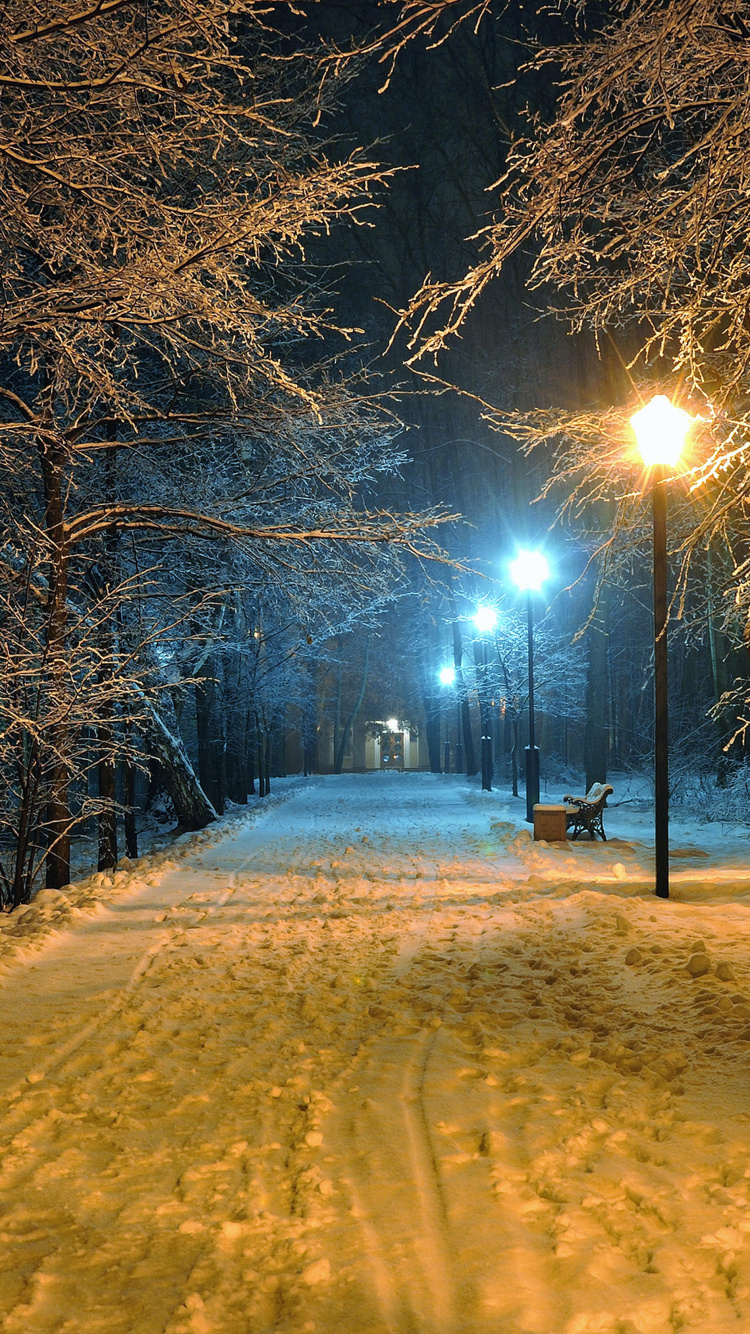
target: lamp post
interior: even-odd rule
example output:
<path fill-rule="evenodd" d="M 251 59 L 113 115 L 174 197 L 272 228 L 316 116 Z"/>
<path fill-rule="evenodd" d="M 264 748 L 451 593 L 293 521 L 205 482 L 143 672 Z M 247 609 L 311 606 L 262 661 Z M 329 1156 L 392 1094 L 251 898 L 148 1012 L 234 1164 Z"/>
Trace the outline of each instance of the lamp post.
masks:
<path fill-rule="evenodd" d="M 655 724 L 654 733 L 655 821 L 655 895 L 665 899 L 669 897 L 669 809 L 668 764 L 667 549 L 666 539 L 667 511 L 666 481 L 670 470 L 676 466 L 693 418 L 672 404 L 665 395 L 657 395 L 647 405 L 632 416 L 630 421 L 644 465 L 650 472 L 653 528 L 654 651 Z"/>
<path fill-rule="evenodd" d="M 491 731 L 491 718 L 488 695 L 487 676 L 486 635 L 494 629 L 497 622 L 497 614 L 493 608 L 481 605 L 473 617 L 474 623 L 479 633 L 479 637 L 475 642 L 475 659 L 477 670 L 481 731 L 481 758 L 482 790 L 490 791 L 492 786 L 493 763 Z"/>
<path fill-rule="evenodd" d="M 446 687 L 451 686 L 455 684 L 456 676 L 455 668 L 451 666 L 444 666 L 439 673 L 439 680 L 441 684 Z M 446 709 L 446 737 L 444 745 L 444 773 L 450 774 L 450 742 L 448 736 L 448 715 Z"/>
<path fill-rule="evenodd" d="M 526 820 L 532 823 L 534 818 L 534 805 L 539 802 L 540 789 L 539 750 L 535 742 L 534 673 L 533 660 L 533 618 L 532 593 L 540 591 L 549 574 L 549 568 L 543 553 L 522 548 L 510 566 L 511 577 L 519 589 L 527 593 L 527 624 L 529 701 L 528 705 L 529 721 L 529 744 L 525 749 L 526 769 Z"/>

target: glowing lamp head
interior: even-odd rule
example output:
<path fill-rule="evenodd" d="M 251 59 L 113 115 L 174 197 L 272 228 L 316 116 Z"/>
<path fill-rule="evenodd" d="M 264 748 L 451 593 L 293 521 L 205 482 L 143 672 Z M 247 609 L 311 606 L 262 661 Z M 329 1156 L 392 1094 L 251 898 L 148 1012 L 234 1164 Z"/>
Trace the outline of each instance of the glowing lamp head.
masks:
<path fill-rule="evenodd" d="M 676 467 L 688 432 L 695 420 L 681 409 L 675 407 L 665 395 L 657 395 L 645 407 L 634 414 L 630 420 L 644 464 L 647 468 L 658 465 Z"/>
<path fill-rule="evenodd" d="M 492 631 L 495 627 L 497 623 L 497 613 L 493 608 L 486 606 L 480 606 L 473 618 L 475 626 L 480 633 L 487 633 Z"/>
<path fill-rule="evenodd" d="M 543 584 L 549 576 L 549 567 L 546 559 L 541 552 L 532 550 L 523 549 L 518 552 L 516 559 L 510 563 L 510 576 L 521 591 L 540 591 Z"/>
<path fill-rule="evenodd" d="M 391 732 L 396 732 L 400 730 L 399 725 L 398 719 L 394 718 L 389 718 L 386 722 L 387 729 Z"/>
<path fill-rule="evenodd" d="M 447 686 L 454 684 L 456 676 L 455 668 L 451 666 L 446 666 L 441 669 L 439 673 L 439 680 L 442 685 Z"/>

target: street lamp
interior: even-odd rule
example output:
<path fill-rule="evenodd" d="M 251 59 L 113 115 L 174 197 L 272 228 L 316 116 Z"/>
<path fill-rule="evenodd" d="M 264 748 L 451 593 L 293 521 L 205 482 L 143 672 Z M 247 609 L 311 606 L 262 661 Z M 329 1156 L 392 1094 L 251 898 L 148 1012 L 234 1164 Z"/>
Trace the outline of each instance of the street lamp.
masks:
<path fill-rule="evenodd" d="M 526 821 L 534 822 L 534 805 L 538 803 L 540 794 L 539 751 L 535 741 L 534 682 L 533 667 L 533 624 L 532 593 L 541 591 L 543 584 L 550 574 L 548 564 L 542 552 L 522 548 L 510 566 L 511 577 L 519 589 L 527 592 L 527 625 L 529 693 L 529 744 L 526 748 Z"/>
<path fill-rule="evenodd" d="M 497 623 L 497 614 L 494 608 L 484 605 L 478 608 L 473 618 L 475 626 L 481 634 L 490 633 L 495 627 Z"/>
<path fill-rule="evenodd" d="M 493 764 L 491 730 L 491 716 L 488 696 L 487 675 L 486 635 L 493 631 L 497 623 L 497 614 L 493 607 L 482 605 L 477 610 L 473 618 L 475 626 L 479 632 L 479 638 L 475 642 L 475 660 L 477 669 L 481 730 L 481 756 L 482 790 L 490 791 L 492 786 Z"/>
<path fill-rule="evenodd" d="M 439 680 L 441 684 L 446 687 L 455 685 L 456 677 L 456 671 L 454 666 L 445 666 L 439 670 Z M 443 760 L 444 773 L 450 774 L 450 743 L 448 735 L 448 717 L 446 709 L 445 722 L 445 729 L 446 735 L 444 745 L 444 762 Z"/>
<path fill-rule="evenodd" d="M 669 812 L 668 767 L 667 552 L 666 536 L 667 506 L 666 482 L 669 470 L 675 467 L 694 419 L 681 409 L 675 407 L 665 395 L 656 395 L 650 403 L 631 417 L 630 421 L 644 465 L 650 470 L 653 530 L 654 652 L 655 714 L 654 747 L 655 773 L 655 894 L 662 898 L 669 898 Z"/>

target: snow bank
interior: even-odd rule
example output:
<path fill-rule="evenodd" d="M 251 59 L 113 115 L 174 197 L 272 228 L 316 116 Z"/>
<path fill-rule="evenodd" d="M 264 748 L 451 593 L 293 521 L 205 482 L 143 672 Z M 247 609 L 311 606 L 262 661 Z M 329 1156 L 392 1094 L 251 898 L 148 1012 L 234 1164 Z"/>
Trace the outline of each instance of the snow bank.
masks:
<path fill-rule="evenodd" d="M 249 809 L 240 807 L 204 830 L 175 836 L 167 848 L 161 847 L 132 860 L 125 855 L 117 862 L 117 868 L 107 872 L 94 872 L 58 890 L 44 888 L 37 891 L 30 903 L 0 917 L 0 974 L 9 964 L 31 959 L 46 943 L 71 927 L 77 919 L 96 916 L 107 912 L 107 906 L 160 884 L 165 874 L 179 869 L 182 863 L 228 839 L 236 838 L 244 830 L 288 800 L 303 779 L 280 780 L 280 789 Z"/>

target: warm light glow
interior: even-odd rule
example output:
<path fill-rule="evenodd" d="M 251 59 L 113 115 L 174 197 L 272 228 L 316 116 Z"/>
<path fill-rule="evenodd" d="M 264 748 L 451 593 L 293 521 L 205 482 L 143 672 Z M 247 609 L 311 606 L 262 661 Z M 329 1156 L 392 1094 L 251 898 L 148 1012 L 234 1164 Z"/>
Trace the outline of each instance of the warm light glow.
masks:
<path fill-rule="evenodd" d="M 455 681 L 456 675 L 454 666 L 446 666 L 441 669 L 439 673 L 439 679 L 442 685 L 452 685 Z"/>
<path fill-rule="evenodd" d="M 546 559 L 541 552 L 532 550 L 523 549 L 518 552 L 516 559 L 510 563 L 510 571 L 511 577 L 519 589 L 525 591 L 540 591 L 544 582 L 549 576 L 549 567 Z"/>
<path fill-rule="evenodd" d="M 492 607 L 484 606 L 480 606 L 474 616 L 473 619 L 477 629 L 482 633 L 486 633 L 491 631 L 495 628 L 497 621 L 497 613 Z"/>
<path fill-rule="evenodd" d="M 645 467 L 660 465 L 675 467 L 678 461 L 688 432 L 695 420 L 681 409 L 675 407 L 665 395 L 656 395 L 648 405 L 634 414 L 630 420 Z"/>
<path fill-rule="evenodd" d="M 386 725 L 387 729 L 391 732 L 396 732 L 400 730 L 398 719 L 394 718 L 391 718 L 386 721 Z"/>

